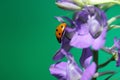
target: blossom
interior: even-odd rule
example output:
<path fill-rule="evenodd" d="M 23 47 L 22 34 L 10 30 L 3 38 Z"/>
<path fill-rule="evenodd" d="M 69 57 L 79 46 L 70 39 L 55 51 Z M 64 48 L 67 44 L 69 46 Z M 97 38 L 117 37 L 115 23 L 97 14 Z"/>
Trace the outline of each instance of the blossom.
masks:
<path fill-rule="evenodd" d="M 76 24 L 77 25 L 75 33 L 72 38 L 70 42 L 70 45 L 77 48 L 86 48 L 92 46 L 93 48 L 93 49 L 97 50 L 101 48 L 104 45 L 105 41 L 106 34 L 107 30 L 107 21 L 105 13 L 101 10 L 93 6 L 89 6 L 91 7 L 86 7 L 82 10 L 76 13 L 75 12 L 74 21 Z"/>
<path fill-rule="evenodd" d="M 67 62 L 61 62 L 54 64 L 50 66 L 50 73 L 54 76 L 60 80 L 88 80 L 92 78 L 95 73 L 96 69 L 96 65 L 93 61 L 90 65 L 91 57 L 90 59 L 91 56 L 86 59 L 84 64 L 85 64 L 86 67 L 83 67 L 83 70 L 78 66 L 71 54 L 67 53 L 66 51 L 62 50 L 62 51 L 66 56 L 68 60 Z"/>

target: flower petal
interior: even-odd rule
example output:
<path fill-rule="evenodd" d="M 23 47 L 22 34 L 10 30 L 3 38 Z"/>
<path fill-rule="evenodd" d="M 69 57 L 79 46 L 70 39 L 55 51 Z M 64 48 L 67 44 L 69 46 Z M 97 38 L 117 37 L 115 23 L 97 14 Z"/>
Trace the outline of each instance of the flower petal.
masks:
<path fill-rule="evenodd" d="M 70 10 L 80 10 L 82 8 L 73 3 L 69 2 L 56 2 L 56 5 L 61 8 L 63 9 Z"/>
<path fill-rule="evenodd" d="M 50 69 L 50 73 L 54 76 L 59 79 L 65 79 L 66 80 L 66 71 L 67 63 L 65 62 L 61 62 L 56 64 L 51 65 L 49 71 Z"/>
<path fill-rule="evenodd" d="M 106 36 L 107 29 L 105 28 L 102 32 L 100 36 L 96 39 L 94 41 L 92 45 L 93 49 L 96 50 L 97 50 L 103 47 L 106 39 L 105 40 Z"/>
<path fill-rule="evenodd" d="M 64 57 L 64 56 L 61 51 L 61 49 L 57 51 L 53 58 L 53 60 L 59 60 Z"/>
<path fill-rule="evenodd" d="M 118 50 L 118 58 L 116 66 L 119 67 L 120 65 L 120 50 Z"/>
<path fill-rule="evenodd" d="M 70 80 L 80 80 L 81 76 L 81 74 L 75 69 L 68 69 L 67 75 L 68 73 L 67 79 Z"/>
<path fill-rule="evenodd" d="M 90 46 L 92 45 L 90 44 L 92 44 L 94 40 L 90 34 L 83 35 L 79 35 L 79 33 L 77 31 L 73 36 L 73 37 L 70 42 L 70 45 L 77 48 L 86 48 Z"/>
<path fill-rule="evenodd" d="M 84 68 L 87 68 L 90 64 L 92 60 L 92 56 L 88 57 L 84 62 Z"/>
<path fill-rule="evenodd" d="M 120 39 L 116 37 L 114 39 L 114 46 L 118 49 L 120 49 Z"/>
<path fill-rule="evenodd" d="M 91 34 L 93 38 L 97 38 L 101 33 L 100 29 L 101 31 L 101 27 L 99 23 L 95 18 L 95 16 L 90 17 L 89 15 L 89 18 L 87 22 L 89 26 L 89 28 L 90 34 Z M 98 33 L 99 33 L 99 34 L 98 35 Z"/>
<path fill-rule="evenodd" d="M 95 74 L 96 68 L 96 64 L 94 62 L 86 69 L 85 70 L 81 78 L 81 80 L 90 80 L 93 76 Z"/>
<path fill-rule="evenodd" d="M 73 59 L 73 61 L 69 61 L 68 63 L 67 72 L 67 80 L 80 80 L 82 72 L 82 71 L 74 61 Z"/>
<path fill-rule="evenodd" d="M 81 66 L 85 68 L 89 66 L 92 58 L 92 50 L 91 52 L 90 48 L 85 48 L 82 50 L 82 54 L 79 61 L 80 61 Z"/>
<path fill-rule="evenodd" d="M 56 53 L 53 58 L 53 60 L 59 60 L 63 58 L 64 56 L 64 55 L 61 50 L 64 49 L 67 53 L 71 48 L 71 46 L 69 44 L 70 40 L 67 38 L 65 37 L 67 36 L 63 36 L 61 43 L 61 47 Z"/>

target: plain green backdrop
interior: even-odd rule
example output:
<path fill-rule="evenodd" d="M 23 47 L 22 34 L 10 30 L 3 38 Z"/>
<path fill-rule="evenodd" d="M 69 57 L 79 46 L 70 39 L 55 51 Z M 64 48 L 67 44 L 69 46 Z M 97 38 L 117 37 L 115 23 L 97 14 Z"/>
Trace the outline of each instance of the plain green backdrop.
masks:
<path fill-rule="evenodd" d="M 54 19 L 54 16 L 60 16 L 64 15 L 67 16 L 71 16 L 72 12 L 59 9 L 55 4 L 55 0 L 0 0 L 0 80 L 57 80 L 57 79 L 50 75 L 49 68 L 50 65 L 54 63 L 52 59 L 53 56 L 60 46 L 56 39 L 55 34 L 55 30 L 56 26 L 60 23 L 58 21 Z M 109 31 L 107 35 L 107 39 L 106 43 L 107 47 L 112 45 L 114 36 L 120 37 L 120 29 L 114 29 L 116 30 Z M 103 69 L 99 70 L 101 71 L 110 70 L 114 70 L 118 71 L 118 74 L 114 75 L 111 79 L 112 80 L 120 80 L 120 68 L 117 68 L 115 62 L 113 62 Z M 107 16 L 109 20 L 112 16 L 119 15 L 120 13 L 120 6 L 114 6 L 107 12 Z M 99 64 L 105 61 L 110 58 L 110 55 L 101 51 L 100 50 L 99 57 L 100 55 L 99 62 L 100 60 Z M 82 52 L 78 49 L 75 48 L 71 50 L 77 61 L 77 63 Z M 105 76 L 99 78 L 99 80 L 104 80 L 104 77 L 107 77 Z M 119 23 L 120 21 L 120 20 L 116 22 L 114 23 Z"/>

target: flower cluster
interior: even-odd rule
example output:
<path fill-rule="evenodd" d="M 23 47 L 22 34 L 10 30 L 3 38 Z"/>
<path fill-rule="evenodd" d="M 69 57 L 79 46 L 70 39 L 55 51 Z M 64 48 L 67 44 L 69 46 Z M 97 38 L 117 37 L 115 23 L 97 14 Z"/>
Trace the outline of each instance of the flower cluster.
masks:
<path fill-rule="evenodd" d="M 83 55 L 89 54 L 89 56 L 83 56 L 81 60 L 82 66 L 84 68 L 80 68 L 75 61 L 73 57 L 70 53 L 68 53 L 64 50 L 63 49 L 61 50 L 68 60 L 67 62 L 59 62 L 55 64 L 51 65 L 50 70 L 51 74 L 58 78 L 60 80 L 88 80 L 92 78 L 95 73 L 96 69 L 96 66 L 95 62 L 92 62 L 91 64 L 92 57 L 89 47 L 88 49 L 84 49 L 83 51 Z"/>
<path fill-rule="evenodd" d="M 49 72 L 59 80 L 92 80 L 90 79 L 96 80 L 97 77 L 107 74 L 112 74 L 112 75 L 116 72 L 112 71 L 98 72 L 98 69 L 103 67 L 107 65 L 108 63 L 112 61 L 116 61 L 116 66 L 120 66 L 120 39 L 116 38 L 114 38 L 114 42 L 113 46 L 109 48 L 104 46 L 104 45 L 106 41 L 106 35 L 109 30 L 116 28 L 120 28 L 120 26 L 118 25 L 111 25 L 111 23 L 120 18 L 120 16 L 118 16 L 114 17 L 109 20 L 107 20 L 106 16 L 105 11 L 114 5 L 119 4 L 120 4 L 120 0 L 98 0 L 100 1 L 92 0 L 57 0 L 56 3 L 57 6 L 61 8 L 66 10 L 70 10 L 75 11 L 72 19 L 66 16 L 59 16 L 55 17 L 61 24 L 66 23 L 66 25 L 60 25 L 56 30 L 56 36 L 59 41 L 60 45 L 61 44 L 60 48 L 56 53 L 53 58 L 53 60 L 57 61 L 57 63 L 51 65 L 49 70 L 51 71 Z M 99 65 L 98 62 L 98 51 L 101 50 L 102 50 L 108 53 L 112 54 L 112 58 L 104 63 Z M 82 49 L 82 54 L 79 61 L 81 66 L 81 68 L 78 64 L 74 59 L 74 56 L 70 53 L 70 49 L 72 48 L 75 48 Z M 68 60 L 66 61 L 59 61 L 63 58 L 65 58 Z M 67 24 L 68 21 L 71 24 Z"/>

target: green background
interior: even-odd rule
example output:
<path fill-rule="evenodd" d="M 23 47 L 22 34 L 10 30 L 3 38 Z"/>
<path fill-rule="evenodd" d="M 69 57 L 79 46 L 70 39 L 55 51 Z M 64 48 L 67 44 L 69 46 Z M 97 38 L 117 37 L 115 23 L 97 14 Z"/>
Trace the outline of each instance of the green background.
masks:
<path fill-rule="evenodd" d="M 56 26 L 60 23 L 58 21 L 54 19 L 54 16 L 63 16 L 61 15 L 71 16 L 72 12 L 59 9 L 55 4 L 55 0 L 0 0 L 0 80 L 56 80 L 52 75 L 51 77 L 49 70 L 49 66 L 55 62 L 51 59 L 60 46 L 56 39 L 55 34 L 55 30 Z M 114 36 L 120 37 L 120 29 L 116 29 L 109 32 L 108 32 L 107 36 L 107 40 L 106 44 L 107 46 L 111 46 L 112 45 Z M 110 9 L 107 13 L 107 15 L 108 19 L 112 17 L 112 16 L 119 15 L 120 13 L 120 6 L 114 6 L 114 7 Z M 101 70 L 99 71 L 111 70 L 115 70 L 119 72 L 120 68 L 117 68 L 115 62 L 111 62 L 108 66 Z M 110 58 L 110 55 L 101 51 L 99 54 L 100 58 L 99 57 L 100 64 L 109 58 Z M 82 52 L 78 49 L 75 48 L 71 50 L 77 61 L 77 63 Z M 111 80 L 119 80 L 120 78 L 120 73 L 119 73 L 114 76 Z M 100 77 L 99 80 L 104 80 L 105 75 L 104 77 Z M 114 23 L 116 23 L 120 22 L 120 20 L 116 22 Z"/>

